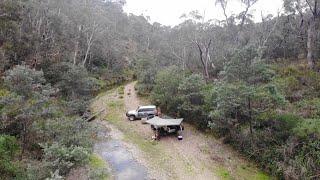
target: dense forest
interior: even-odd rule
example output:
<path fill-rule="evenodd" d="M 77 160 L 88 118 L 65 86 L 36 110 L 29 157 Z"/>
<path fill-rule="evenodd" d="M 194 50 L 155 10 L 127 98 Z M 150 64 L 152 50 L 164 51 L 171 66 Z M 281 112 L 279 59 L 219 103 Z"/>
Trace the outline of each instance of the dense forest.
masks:
<path fill-rule="evenodd" d="M 205 21 L 205 17 L 197 11 L 182 15 L 184 22 L 174 27 L 164 26 L 158 23 L 151 24 L 147 17 L 126 14 L 123 10 L 124 1 L 80 0 L 1 0 L 0 5 L 0 118 L 0 176 L 4 179 L 60 179 L 66 176 L 72 168 L 88 164 L 92 152 L 93 140 L 97 128 L 83 117 L 91 100 L 103 90 L 136 79 L 138 83 L 136 88 L 141 96 L 146 96 L 165 113 L 177 117 L 182 117 L 201 130 L 208 132 L 221 139 L 273 176 L 283 179 L 320 179 L 320 107 L 319 40 L 320 0 L 284 0 L 284 9 L 277 15 L 261 15 L 261 21 L 255 23 L 250 12 L 257 0 L 240 0 L 244 8 L 240 14 L 227 14 L 228 0 L 216 0 L 215 5 L 223 10 L 225 19 Z M 89 172 L 94 180 L 102 173 L 93 169 Z"/>

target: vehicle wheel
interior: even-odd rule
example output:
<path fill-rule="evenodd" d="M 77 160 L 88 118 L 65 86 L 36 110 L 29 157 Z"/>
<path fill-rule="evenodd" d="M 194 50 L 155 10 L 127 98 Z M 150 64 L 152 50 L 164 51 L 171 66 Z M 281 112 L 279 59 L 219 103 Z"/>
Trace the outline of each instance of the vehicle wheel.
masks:
<path fill-rule="evenodd" d="M 135 116 L 129 116 L 129 121 L 134 121 L 135 120 Z"/>

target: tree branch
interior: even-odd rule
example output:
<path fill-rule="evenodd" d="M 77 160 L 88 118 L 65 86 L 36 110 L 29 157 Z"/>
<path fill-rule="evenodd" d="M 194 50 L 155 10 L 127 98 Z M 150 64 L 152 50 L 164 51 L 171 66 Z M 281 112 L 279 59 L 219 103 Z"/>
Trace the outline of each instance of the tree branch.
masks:
<path fill-rule="evenodd" d="M 315 6 L 315 10 L 313 9 L 311 4 L 309 0 L 306 0 L 306 2 L 308 5 L 313 15 L 316 16 L 315 12 L 316 8 L 316 6 Z M 315 5 L 316 5 L 317 0 L 315 0 Z"/>
<path fill-rule="evenodd" d="M 226 0 L 217 0 L 216 2 L 216 6 L 217 4 L 221 4 L 220 5 L 223 11 L 223 13 L 225 17 L 226 24 L 229 25 L 227 12 L 226 11 L 228 1 Z"/>

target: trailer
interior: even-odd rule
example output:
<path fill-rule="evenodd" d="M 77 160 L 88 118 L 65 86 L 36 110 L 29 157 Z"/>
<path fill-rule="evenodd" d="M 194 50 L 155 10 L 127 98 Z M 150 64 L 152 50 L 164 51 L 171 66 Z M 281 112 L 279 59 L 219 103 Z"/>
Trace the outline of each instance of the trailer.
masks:
<path fill-rule="evenodd" d="M 151 129 L 153 130 L 154 134 L 153 139 L 158 140 L 160 140 L 160 137 L 165 135 L 172 134 L 176 134 L 178 139 L 181 140 L 183 139 L 181 133 L 184 129 L 183 125 L 182 124 L 183 119 L 164 119 L 157 116 L 156 116 L 151 119 L 147 120 L 146 123 L 151 125 Z"/>

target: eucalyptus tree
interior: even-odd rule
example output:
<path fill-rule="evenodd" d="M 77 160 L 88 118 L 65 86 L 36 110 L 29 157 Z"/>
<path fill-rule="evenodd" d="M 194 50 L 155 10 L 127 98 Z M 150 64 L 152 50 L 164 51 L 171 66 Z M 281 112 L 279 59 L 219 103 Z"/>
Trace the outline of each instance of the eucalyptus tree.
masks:
<path fill-rule="evenodd" d="M 21 22 L 21 12 L 23 8 L 20 2 L 12 0 L 5 0 L 0 2 L 0 62 L 1 60 L 0 67 L 0 76 L 3 72 L 3 71 L 12 67 L 12 65 L 17 64 L 20 62 L 20 57 L 23 56 L 22 53 L 16 51 L 20 48 L 24 47 L 25 43 L 21 42 L 22 43 L 18 43 L 21 38 L 20 37 L 15 35 L 19 32 L 19 25 Z"/>
<path fill-rule="evenodd" d="M 227 10 L 228 0 L 216 0 L 215 5 L 217 6 L 219 5 L 223 11 L 224 18 L 225 18 L 224 20 L 226 25 L 229 25 L 229 17 L 227 13 Z"/>
<path fill-rule="evenodd" d="M 318 57 L 316 52 L 317 50 L 317 43 L 318 37 L 317 30 L 319 29 L 320 11 L 320 1 L 318 0 L 284 0 L 284 5 L 285 9 L 288 13 L 297 14 L 301 17 L 301 27 L 306 26 L 307 28 L 307 55 L 308 65 L 310 69 L 316 69 L 316 61 Z"/>
<path fill-rule="evenodd" d="M 211 54 L 212 50 L 212 46 L 214 38 L 214 34 L 211 32 L 212 26 L 209 21 L 205 21 L 205 16 L 200 14 L 198 11 L 193 11 L 188 14 L 189 15 L 184 15 L 184 16 L 189 19 L 183 23 L 191 28 L 191 33 L 187 38 L 190 43 L 192 43 L 197 50 L 199 62 L 201 63 L 202 71 L 203 75 L 207 81 L 211 78 L 210 72 L 210 69 L 212 66 Z"/>
<path fill-rule="evenodd" d="M 234 14 L 228 16 L 227 12 L 228 8 L 228 3 L 229 5 L 230 0 L 216 0 L 215 3 L 216 6 L 220 6 L 223 11 L 224 16 L 224 20 L 227 27 L 227 30 L 229 30 L 229 33 L 232 33 L 233 39 L 239 47 L 240 46 L 245 45 L 246 41 L 245 32 L 243 32 L 246 24 L 253 24 L 253 21 L 251 20 L 253 16 L 250 12 L 251 8 L 259 1 L 257 0 L 237 0 L 245 7 L 243 11 L 241 11 L 238 15 L 234 15 Z M 245 40 L 245 42 L 241 42 L 240 40 L 241 38 Z"/>

